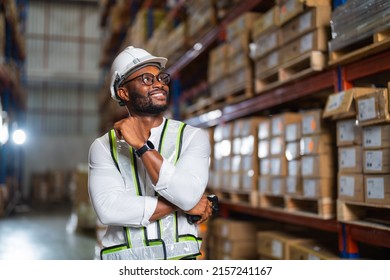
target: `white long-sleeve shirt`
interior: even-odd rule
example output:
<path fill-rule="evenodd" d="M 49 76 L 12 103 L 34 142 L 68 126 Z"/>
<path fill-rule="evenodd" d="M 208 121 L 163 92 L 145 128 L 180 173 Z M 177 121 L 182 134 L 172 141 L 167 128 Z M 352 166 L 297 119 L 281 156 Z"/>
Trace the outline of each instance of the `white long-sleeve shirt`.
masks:
<path fill-rule="evenodd" d="M 147 193 L 143 196 L 134 196 L 127 188 L 121 173 L 117 169 L 110 152 L 109 134 L 106 134 L 92 142 L 89 153 L 89 191 L 92 204 L 101 222 L 109 226 L 108 232 L 103 239 L 103 246 L 110 246 L 115 245 L 123 241 L 122 226 L 147 227 L 148 237 L 152 239 L 157 237 L 156 227 L 148 221 L 156 209 L 157 199 L 154 193 Z M 164 158 L 161 167 L 157 184 L 152 186 L 155 191 L 184 211 L 189 210 L 197 204 L 204 192 L 208 180 L 210 149 L 209 139 L 206 131 L 187 125 L 184 130 L 181 154 L 176 166 Z M 157 146 L 163 127 L 164 121 L 160 126 L 152 129 L 149 140 Z M 144 174 L 144 181 L 152 184 L 142 164 L 142 161 L 138 160 L 138 174 Z M 189 231 L 196 236 L 196 231 L 193 226 L 181 224 L 179 230 L 184 232 Z"/>

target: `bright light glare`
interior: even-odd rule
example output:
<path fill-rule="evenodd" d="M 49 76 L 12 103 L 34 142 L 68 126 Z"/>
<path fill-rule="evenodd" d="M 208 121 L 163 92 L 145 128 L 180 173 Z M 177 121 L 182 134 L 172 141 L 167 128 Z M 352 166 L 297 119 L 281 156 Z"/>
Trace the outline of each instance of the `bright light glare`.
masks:
<path fill-rule="evenodd" d="M 4 125 L 0 125 L 0 144 L 4 145 L 8 140 L 9 139 L 8 124 L 6 123 L 2 124 Z"/>
<path fill-rule="evenodd" d="M 18 130 L 15 130 L 12 136 L 12 138 L 14 142 L 14 143 L 19 145 L 24 144 L 24 143 L 26 140 L 26 135 L 24 131 L 20 129 L 16 129 Z"/>

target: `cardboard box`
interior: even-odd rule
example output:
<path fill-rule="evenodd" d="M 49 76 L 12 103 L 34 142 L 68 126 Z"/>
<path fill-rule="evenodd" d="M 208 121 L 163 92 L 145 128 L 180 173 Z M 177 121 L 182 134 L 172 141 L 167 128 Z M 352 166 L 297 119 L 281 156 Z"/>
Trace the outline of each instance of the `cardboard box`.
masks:
<path fill-rule="evenodd" d="M 253 43 L 251 49 L 251 55 L 252 59 L 256 60 L 262 58 L 263 58 L 271 52 L 276 51 L 280 47 L 278 30 L 276 29 L 271 29 L 266 31 L 253 40 Z M 279 61 L 281 62 L 282 60 L 282 56 L 281 56 Z"/>
<path fill-rule="evenodd" d="M 364 178 L 363 174 L 347 174 L 339 173 L 338 176 L 338 199 L 340 199 L 344 201 L 349 201 L 364 202 Z"/>
<path fill-rule="evenodd" d="M 316 134 L 320 134 L 328 131 L 330 127 L 329 128 L 329 124 L 325 123 L 324 119 L 322 118 L 323 110 L 321 109 L 314 109 L 316 110 L 311 110 L 300 113 L 302 114 L 302 119 L 301 123 L 302 127 L 302 135 L 304 136 Z"/>
<path fill-rule="evenodd" d="M 384 175 L 364 175 L 365 187 L 365 202 L 369 203 L 385 205 L 390 205 L 390 174 Z"/>
<path fill-rule="evenodd" d="M 258 139 L 260 140 L 267 139 L 271 137 L 271 122 L 270 118 L 265 119 L 261 120 L 258 126 Z"/>
<path fill-rule="evenodd" d="M 301 159 L 296 159 L 294 160 L 288 161 L 288 176 L 301 176 L 302 172 L 301 171 Z"/>
<path fill-rule="evenodd" d="M 279 21 L 282 26 L 284 24 L 299 14 L 303 12 L 305 7 L 303 2 L 298 0 L 287 0 L 280 3 L 279 4 Z"/>
<path fill-rule="evenodd" d="M 256 58 L 256 53 L 252 53 L 250 54 L 253 59 L 255 59 L 254 68 L 255 66 L 255 77 L 258 77 L 267 72 L 267 71 L 277 67 L 280 65 L 281 55 L 279 49 L 275 49 L 266 55 L 260 58 Z"/>
<path fill-rule="evenodd" d="M 357 114 L 357 120 L 359 121 L 359 125 L 365 126 L 366 125 L 371 125 L 381 123 L 385 123 L 390 121 L 389 106 L 389 98 L 387 88 L 372 88 L 371 92 L 355 95 L 355 103 Z"/>
<path fill-rule="evenodd" d="M 306 198 L 311 198 L 315 199 L 322 198 L 333 198 L 336 196 L 335 185 L 335 180 L 332 178 L 303 178 L 303 196 Z"/>
<path fill-rule="evenodd" d="M 301 161 L 301 173 L 302 177 L 307 178 L 331 178 L 335 176 L 336 169 L 334 163 L 334 158 L 332 154 L 320 154 L 318 155 L 308 155 L 302 156 Z"/>
<path fill-rule="evenodd" d="M 270 171 L 271 167 L 270 162 L 270 158 L 262 158 L 264 159 L 260 159 L 259 174 L 264 176 L 265 175 L 270 175 Z"/>
<path fill-rule="evenodd" d="M 291 123 L 286 125 L 285 128 L 285 141 L 288 142 L 294 142 L 300 140 L 300 139 L 302 135 L 302 123 L 300 122 L 296 122 L 298 123 Z"/>
<path fill-rule="evenodd" d="M 287 43 L 308 32 L 321 27 L 330 26 L 331 6 L 323 6 L 320 8 L 313 8 L 309 9 L 296 17 L 286 24 L 280 28 L 280 36 L 281 44 Z"/>
<path fill-rule="evenodd" d="M 252 38 L 256 39 L 257 37 L 266 31 L 270 29 L 275 29 L 279 27 L 279 7 L 277 6 L 273 6 L 273 7 L 263 14 L 262 14 L 254 21 L 253 25 L 252 34 Z"/>
<path fill-rule="evenodd" d="M 271 136 L 279 136 L 284 135 L 285 131 L 285 126 L 292 123 L 300 122 L 301 120 L 301 114 L 297 113 L 289 112 L 285 113 L 283 113 L 275 115 L 271 117 Z"/>
<path fill-rule="evenodd" d="M 283 155 L 284 157 L 285 151 L 285 141 L 283 136 L 275 136 L 277 137 L 272 137 L 270 140 L 270 155 L 273 156 Z"/>
<path fill-rule="evenodd" d="M 321 243 L 314 241 L 307 241 L 298 243 L 294 243 L 290 244 L 289 255 L 288 259 L 293 260 L 337 260 L 339 259 L 337 246 L 329 244 Z"/>
<path fill-rule="evenodd" d="M 343 91 L 337 92 L 329 95 L 327 100 L 323 114 L 323 118 L 328 118 L 332 117 L 334 119 L 341 119 L 355 117 L 356 115 L 356 109 L 354 96 L 359 94 L 372 92 L 372 88 L 356 87 Z"/>
<path fill-rule="evenodd" d="M 217 240 L 218 251 L 218 255 L 219 255 L 218 259 L 225 260 L 235 260 L 252 259 L 256 259 L 257 255 L 256 247 L 253 244 L 254 240 L 233 240 L 222 238 Z"/>
<path fill-rule="evenodd" d="M 384 149 L 368 150 L 364 150 L 363 157 L 363 172 L 366 174 L 377 174 L 390 173 L 390 148 L 386 148 Z"/>
<path fill-rule="evenodd" d="M 213 222 L 213 234 L 220 238 L 225 238 L 231 240 L 243 240 L 255 242 L 256 238 L 256 233 L 260 230 L 267 230 L 275 228 L 277 226 L 275 223 L 266 221 L 257 221 L 259 222 L 250 221 L 238 220 L 222 218 L 216 218 Z"/>
<path fill-rule="evenodd" d="M 303 178 L 300 176 L 287 176 L 286 179 L 286 193 L 287 195 L 300 196 L 303 194 L 303 182 L 302 184 Z"/>
<path fill-rule="evenodd" d="M 260 176 L 258 179 L 258 190 L 260 194 L 266 194 L 270 192 L 270 176 Z"/>
<path fill-rule="evenodd" d="M 282 196 L 285 194 L 286 186 L 286 177 L 284 176 L 270 176 L 270 181 L 269 194 L 276 196 Z"/>
<path fill-rule="evenodd" d="M 252 29 L 254 23 L 261 15 L 261 13 L 253 12 L 246 12 L 243 14 L 235 19 L 227 25 L 226 30 L 226 37 L 228 41 L 231 41 L 237 34 L 250 33 Z"/>
<path fill-rule="evenodd" d="M 354 145 L 356 146 L 351 146 L 339 147 L 338 150 L 338 168 L 341 173 L 362 173 L 363 171 L 363 150 L 361 146 L 359 145 Z"/>
<path fill-rule="evenodd" d="M 281 62 L 286 63 L 294 59 L 302 56 L 307 53 L 315 51 L 323 52 L 327 52 L 327 46 L 329 38 L 328 33 L 328 29 L 323 28 L 319 28 L 309 33 L 305 34 L 289 43 L 285 45 L 281 48 L 282 56 Z"/>
<path fill-rule="evenodd" d="M 370 149 L 389 148 L 390 146 L 390 124 L 386 124 L 382 125 L 378 125 L 368 126 L 363 127 L 363 145 L 364 149 Z"/>
<path fill-rule="evenodd" d="M 284 155 L 280 156 L 273 156 L 269 158 L 270 160 L 270 175 L 277 176 L 285 176 L 288 174 L 287 169 L 288 162 Z"/>
<path fill-rule="evenodd" d="M 324 154 L 329 154 L 333 152 L 334 150 L 333 142 L 333 138 L 332 135 L 325 133 L 327 134 L 321 134 L 309 136 L 305 136 L 301 138 L 300 143 L 300 147 L 301 155 L 305 155 Z"/>
<path fill-rule="evenodd" d="M 285 152 L 285 156 L 288 161 L 289 161 L 301 158 L 300 157 L 300 141 L 296 141 L 294 142 L 290 142 L 286 143 Z"/>
<path fill-rule="evenodd" d="M 264 231 L 257 233 L 257 251 L 261 259 L 280 260 L 285 260 L 289 258 L 290 254 L 290 245 L 296 243 L 301 242 L 309 239 L 305 236 L 297 233 L 297 234 L 287 232 L 275 231 Z"/>
<path fill-rule="evenodd" d="M 270 156 L 270 141 L 267 139 L 263 139 L 258 142 L 258 157 L 261 159 L 266 158 Z"/>
<path fill-rule="evenodd" d="M 345 146 L 354 145 L 358 144 L 358 145 L 362 144 L 362 127 L 358 126 L 355 118 L 352 119 L 340 120 L 336 122 L 337 136 L 337 146 Z"/>

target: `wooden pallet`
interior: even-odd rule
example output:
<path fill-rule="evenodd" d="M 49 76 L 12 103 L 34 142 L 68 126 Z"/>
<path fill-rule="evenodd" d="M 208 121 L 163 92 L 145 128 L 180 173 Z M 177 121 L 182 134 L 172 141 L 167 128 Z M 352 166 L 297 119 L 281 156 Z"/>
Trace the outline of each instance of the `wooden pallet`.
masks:
<path fill-rule="evenodd" d="M 333 219 L 336 215 L 336 211 L 335 202 L 332 198 L 310 199 L 300 197 L 296 196 L 293 197 L 289 196 L 278 196 L 261 194 L 259 197 L 259 207 L 262 208 L 269 209 L 286 213 L 290 213 L 296 215 L 308 217 L 314 217 L 320 219 Z"/>
<path fill-rule="evenodd" d="M 337 220 L 344 223 L 357 225 L 377 229 L 390 231 L 390 205 L 382 205 L 372 204 L 357 202 L 350 202 L 341 200 L 337 200 Z"/>
<path fill-rule="evenodd" d="M 361 59 L 370 55 L 386 50 L 390 47 L 390 28 L 379 32 L 374 33 L 373 35 L 356 42 L 343 48 L 336 50 L 330 52 L 330 59 L 329 64 L 332 65 L 340 64 L 344 64 Z"/>
<path fill-rule="evenodd" d="M 255 78 L 255 93 L 260 94 L 266 91 L 280 86 L 291 81 L 301 79 L 315 72 L 321 71 L 325 69 L 327 65 L 327 55 L 319 51 L 311 51 L 311 52 L 304 54 L 285 63 L 277 67 L 260 74 Z"/>
<path fill-rule="evenodd" d="M 242 191 L 222 190 L 214 190 L 214 194 L 216 194 L 220 202 L 226 201 L 232 203 L 244 205 L 253 207 L 257 207 L 258 203 L 257 199 L 258 195 L 257 191 Z"/>

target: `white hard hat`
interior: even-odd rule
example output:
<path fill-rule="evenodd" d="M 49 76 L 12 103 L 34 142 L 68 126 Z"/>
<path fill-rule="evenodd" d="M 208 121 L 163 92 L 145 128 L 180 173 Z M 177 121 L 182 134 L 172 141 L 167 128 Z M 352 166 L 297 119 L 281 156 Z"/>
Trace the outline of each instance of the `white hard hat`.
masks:
<path fill-rule="evenodd" d="M 160 68 L 164 68 L 167 62 L 167 58 L 161 57 L 156 57 L 152 55 L 143 49 L 129 46 L 118 55 L 114 60 L 111 69 L 111 83 L 110 85 L 111 97 L 115 100 L 120 102 L 121 101 L 116 92 L 121 83 L 132 73 L 145 66 L 149 64 L 158 66 Z"/>

